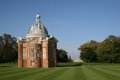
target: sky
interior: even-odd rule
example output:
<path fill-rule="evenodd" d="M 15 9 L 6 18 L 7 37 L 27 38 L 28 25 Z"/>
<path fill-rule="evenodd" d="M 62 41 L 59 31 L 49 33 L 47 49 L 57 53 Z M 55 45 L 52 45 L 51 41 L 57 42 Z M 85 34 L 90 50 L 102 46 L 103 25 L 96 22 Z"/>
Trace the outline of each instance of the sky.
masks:
<path fill-rule="evenodd" d="M 81 45 L 91 40 L 101 41 L 105 39 L 108 35 L 111 35 L 120 36 L 120 0 L 0 0 L 0 35 L 2 35 L 5 33 L 11 34 L 13 36 L 18 37 L 22 36 L 21 37 L 25 38 L 28 31 L 31 25 L 35 23 L 35 17 L 38 12 L 41 16 L 41 20 L 42 24 L 46 27 L 50 35 L 55 36 L 58 40 L 58 48 L 66 50 L 73 59 L 79 58 L 80 53 L 79 53 L 78 49 L 80 46 Z"/>

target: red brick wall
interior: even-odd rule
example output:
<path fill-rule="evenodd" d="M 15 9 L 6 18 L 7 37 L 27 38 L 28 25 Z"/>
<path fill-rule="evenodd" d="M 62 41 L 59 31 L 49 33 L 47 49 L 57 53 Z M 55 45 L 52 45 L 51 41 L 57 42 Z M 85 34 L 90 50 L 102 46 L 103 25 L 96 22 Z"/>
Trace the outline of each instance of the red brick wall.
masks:
<path fill-rule="evenodd" d="M 23 49 L 22 48 L 23 44 L 24 43 L 20 42 L 18 44 L 18 67 L 23 67 L 23 63 L 22 59 L 23 55 L 22 56 Z"/>

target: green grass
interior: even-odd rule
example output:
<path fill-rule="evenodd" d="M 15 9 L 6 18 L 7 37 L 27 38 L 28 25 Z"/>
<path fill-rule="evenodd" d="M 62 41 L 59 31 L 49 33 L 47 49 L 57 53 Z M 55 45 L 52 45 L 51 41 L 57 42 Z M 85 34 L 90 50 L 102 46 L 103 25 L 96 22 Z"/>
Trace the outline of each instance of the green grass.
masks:
<path fill-rule="evenodd" d="M 57 63 L 57 67 L 66 67 L 75 66 L 73 67 L 77 66 L 81 66 L 83 64 L 78 62 L 72 63 L 74 62 L 69 62 L 67 63 Z"/>
<path fill-rule="evenodd" d="M 0 64 L 0 80 L 120 80 L 120 64 L 93 64 L 87 65 L 87 64 L 80 66 L 73 66 L 73 63 L 72 66 L 69 64 L 70 65 L 69 67 L 64 64 L 65 66 L 66 67 L 61 66 L 63 67 L 47 68 L 49 69 L 41 68 L 19 68 L 15 65 L 17 64 L 12 64 L 8 63 L 10 64 L 6 63 L 8 64 Z M 60 63 L 59 65 L 61 65 Z"/>

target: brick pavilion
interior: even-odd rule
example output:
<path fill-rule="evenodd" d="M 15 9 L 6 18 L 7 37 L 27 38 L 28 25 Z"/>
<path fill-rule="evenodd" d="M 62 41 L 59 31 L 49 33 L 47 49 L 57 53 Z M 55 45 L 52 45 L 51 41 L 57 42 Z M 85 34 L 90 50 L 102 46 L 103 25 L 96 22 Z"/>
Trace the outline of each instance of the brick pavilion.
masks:
<path fill-rule="evenodd" d="M 40 20 L 40 15 L 36 15 L 36 21 L 30 28 L 26 36 L 26 39 L 21 39 L 23 38 L 19 37 L 17 43 L 18 41 L 18 67 L 43 67 L 41 68 L 55 67 L 57 62 L 56 59 L 56 54 L 57 44 L 58 40 L 54 37 L 49 35 L 47 30 L 44 25 L 43 26 Z"/>

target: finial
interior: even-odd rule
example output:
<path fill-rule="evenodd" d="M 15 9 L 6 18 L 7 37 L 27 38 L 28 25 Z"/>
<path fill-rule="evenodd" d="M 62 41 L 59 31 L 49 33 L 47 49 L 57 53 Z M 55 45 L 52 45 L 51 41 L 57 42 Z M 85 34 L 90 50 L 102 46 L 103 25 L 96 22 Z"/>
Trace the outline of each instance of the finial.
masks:
<path fill-rule="evenodd" d="M 36 16 L 36 23 L 40 23 L 40 15 L 38 13 Z"/>

